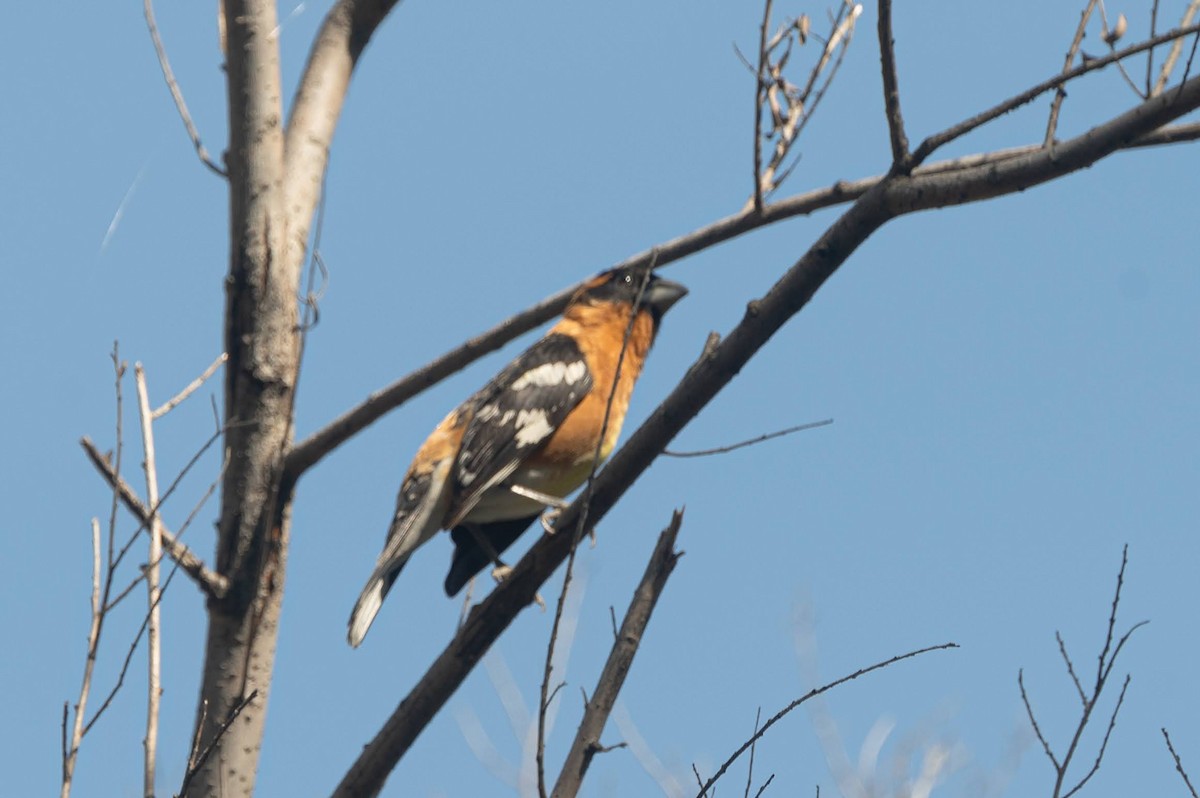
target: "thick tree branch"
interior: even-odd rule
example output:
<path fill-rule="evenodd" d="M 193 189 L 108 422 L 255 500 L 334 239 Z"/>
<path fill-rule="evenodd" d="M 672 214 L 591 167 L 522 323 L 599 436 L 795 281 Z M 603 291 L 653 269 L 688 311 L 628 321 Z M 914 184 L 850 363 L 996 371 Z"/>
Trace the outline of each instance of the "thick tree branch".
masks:
<path fill-rule="evenodd" d="M 572 286 L 513 316 L 388 386 L 372 394 L 364 401 L 294 446 L 286 458 L 284 476 L 294 482 L 308 469 L 347 440 L 411 398 L 523 334 L 560 314 L 578 286 Z"/>
<path fill-rule="evenodd" d="M 585 711 L 552 793 L 553 798 L 568 798 L 577 794 L 594 755 L 603 750 L 600 737 L 630 668 L 658 599 L 681 554 L 673 550 L 684 514 L 676 510 L 669 525 L 662 532 L 648 562 L 646 570 L 638 586 Z"/>
<path fill-rule="evenodd" d="M 1143 103 L 1128 112 L 1049 151 L 1041 150 L 982 167 L 966 167 L 950 178 L 943 174 L 887 177 L 864 193 L 818 240 L 763 298 L 749 303 L 745 316 L 722 343 L 708 350 L 596 478 L 588 503 L 589 525 L 598 522 L 690 419 L 697 415 L 786 321 L 796 314 L 863 241 L 893 217 L 915 211 L 955 205 L 1018 191 L 1085 167 L 1200 105 L 1200 78 L 1193 78 L 1171 92 Z M 376 795 L 396 763 L 488 649 L 522 609 L 531 603 L 539 587 L 568 555 L 572 540 L 571 534 L 542 537 L 514 569 L 508 578 L 471 613 L 454 638 L 359 756 L 333 795 L 341 797 Z M 573 529 L 579 518 L 581 501 L 577 500 L 558 518 L 557 529 Z"/>
<path fill-rule="evenodd" d="M 291 107 L 286 136 L 286 180 L 284 191 L 287 201 L 287 216 L 290 245 L 298 254 L 305 251 L 313 213 L 320 196 L 335 128 L 343 107 L 354 68 L 375 31 L 399 0 L 338 0 L 327 14 L 317 35 Z"/>
<path fill-rule="evenodd" d="M 411 398 L 558 315 L 580 284 L 573 285 L 518 313 L 399 380 L 369 395 L 366 399 L 296 445 L 286 459 L 285 474 L 294 481 L 336 448 Z M 854 201 L 885 178 L 884 174 L 850 181 L 839 181 L 833 185 L 765 205 L 763 213 L 742 212 L 629 257 L 612 268 L 649 265 L 652 253 L 657 253 L 657 265 L 663 266 L 769 225 Z M 957 173 L 969 167 L 983 167 L 1041 150 L 1039 144 L 948 159 L 915 168 L 912 177 Z M 1200 139 L 1200 122 L 1160 128 L 1121 145 L 1116 149 L 1123 150 L 1190 142 Z"/>
<path fill-rule="evenodd" d="M 577 286 L 572 286 L 509 318 L 411 374 L 382 389 L 294 447 L 286 459 L 285 474 L 293 482 L 318 461 L 366 427 L 417 394 L 560 313 Z M 882 175 L 835 183 L 834 185 L 764 205 L 761 213 L 748 209 L 651 248 L 614 265 L 619 268 L 648 266 L 653 256 L 656 266 L 663 266 L 765 226 L 853 201 L 885 179 Z M 1042 83 L 925 140 L 913 154 L 913 164 L 920 164 L 940 147 L 1074 79 L 1117 60 L 1200 30 L 1200 25 L 1173 30 L 1051 78 Z M 915 178 L 938 174 L 957 176 L 969 168 L 985 167 L 1045 149 L 1036 145 L 1027 146 L 961 157 L 916 167 L 911 174 Z M 1200 122 L 1151 130 L 1118 145 L 1119 150 L 1193 141 L 1200 138 Z M 296 135 L 295 119 L 289 130 L 289 142 Z"/>

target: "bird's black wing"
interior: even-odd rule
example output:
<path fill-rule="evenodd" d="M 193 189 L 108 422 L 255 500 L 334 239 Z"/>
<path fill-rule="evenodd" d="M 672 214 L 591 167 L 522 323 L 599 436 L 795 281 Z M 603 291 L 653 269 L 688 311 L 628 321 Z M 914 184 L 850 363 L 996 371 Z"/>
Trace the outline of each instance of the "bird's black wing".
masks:
<path fill-rule="evenodd" d="M 576 341 L 567 335 L 553 333 L 541 339 L 512 362 L 471 399 L 473 409 L 453 471 L 455 501 L 448 514 L 450 528 L 457 526 L 488 490 L 500 484 L 546 443 L 567 416 L 591 390 L 593 382 L 586 360 Z"/>

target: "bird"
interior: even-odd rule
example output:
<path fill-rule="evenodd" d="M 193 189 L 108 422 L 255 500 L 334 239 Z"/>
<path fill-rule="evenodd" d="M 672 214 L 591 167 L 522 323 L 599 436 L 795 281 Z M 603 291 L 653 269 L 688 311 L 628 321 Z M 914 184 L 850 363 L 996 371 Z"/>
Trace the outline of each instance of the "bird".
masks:
<path fill-rule="evenodd" d="M 347 640 L 356 649 L 362 642 L 392 585 L 416 549 L 442 530 L 449 530 L 455 547 L 443 589 L 451 597 L 488 564 L 496 563 L 498 579 L 506 568 L 498 558 L 548 507 L 559 508 L 613 450 L 624 421 L 632 391 L 665 313 L 688 293 L 685 287 L 644 268 L 628 267 L 606 270 L 583 284 L 572 296 L 561 318 L 538 340 L 441 421 L 418 450 L 402 482 L 384 547 L 349 617 Z"/>

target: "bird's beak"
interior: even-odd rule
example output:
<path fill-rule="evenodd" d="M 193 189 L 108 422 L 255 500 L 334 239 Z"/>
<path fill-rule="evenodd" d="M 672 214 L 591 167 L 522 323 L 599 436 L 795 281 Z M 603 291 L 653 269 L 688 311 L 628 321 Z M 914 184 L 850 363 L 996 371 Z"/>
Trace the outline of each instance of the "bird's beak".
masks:
<path fill-rule="evenodd" d="M 688 292 L 687 288 L 678 283 L 655 276 L 647 287 L 642 299 L 643 305 L 650 308 L 659 318 L 677 302 L 685 296 Z"/>

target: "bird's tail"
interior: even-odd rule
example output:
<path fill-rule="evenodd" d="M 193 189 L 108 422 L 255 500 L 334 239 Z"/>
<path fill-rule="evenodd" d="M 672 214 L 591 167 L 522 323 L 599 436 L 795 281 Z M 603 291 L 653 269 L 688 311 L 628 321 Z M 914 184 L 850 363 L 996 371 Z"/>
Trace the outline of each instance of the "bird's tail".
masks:
<path fill-rule="evenodd" d="M 380 609 L 384 599 L 407 561 L 407 557 L 398 564 L 391 562 L 380 566 L 369 578 L 360 595 L 351 614 L 348 625 L 347 639 L 350 645 L 356 648 L 361 644 Z"/>

